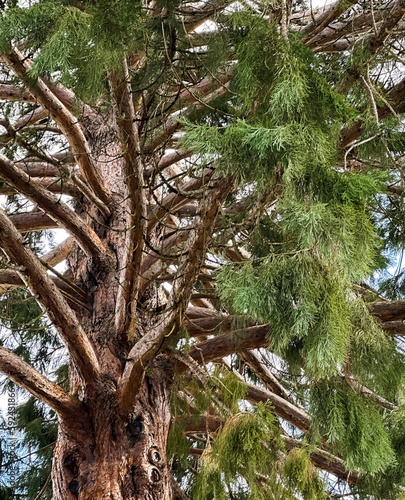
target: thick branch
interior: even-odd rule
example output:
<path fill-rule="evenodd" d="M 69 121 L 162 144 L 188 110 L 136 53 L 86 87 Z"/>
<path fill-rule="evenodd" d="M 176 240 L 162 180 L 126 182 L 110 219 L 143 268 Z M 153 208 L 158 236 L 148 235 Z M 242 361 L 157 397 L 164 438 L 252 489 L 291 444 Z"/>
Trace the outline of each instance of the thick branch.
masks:
<path fill-rule="evenodd" d="M 190 13 L 184 18 L 183 23 L 188 33 L 192 32 L 205 22 L 210 19 L 214 15 L 216 15 L 223 11 L 228 5 L 232 4 L 232 0 L 208 0 L 198 9 L 194 7 L 190 9 Z M 183 7 L 182 12 L 187 11 L 187 9 Z"/>
<path fill-rule="evenodd" d="M 183 323 L 187 330 L 190 336 L 195 337 L 210 335 L 216 334 L 220 332 L 230 332 L 232 328 L 233 322 L 232 316 L 226 315 L 215 310 L 211 310 L 203 307 L 191 307 L 187 308 Z"/>
<path fill-rule="evenodd" d="M 84 221 L 56 196 L 52 194 L 39 183 L 32 179 L 24 172 L 18 168 L 9 160 L 4 156 L 0 154 L 0 176 L 8 183 L 32 201 L 37 204 L 56 221 L 67 230 L 70 234 L 76 238 L 79 244 L 86 253 L 97 258 L 103 258 L 107 252 L 107 248 L 104 244 L 92 229 L 86 225 Z"/>
<path fill-rule="evenodd" d="M 35 211 L 36 212 L 31 212 L 16 214 L 9 217 L 11 221 L 19 231 L 24 232 L 34 231 L 57 228 L 59 227 L 58 223 L 54 220 L 48 215 L 43 212 Z"/>
<path fill-rule="evenodd" d="M 116 308 L 116 323 L 117 331 L 124 332 L 131 341 L 135 337 L 136 323 L 136 311 L 139 289 L 140 276 L 146 227 L 146 204 L 143 173 L 144 167 L 142 158 L 137 126 L 135 124 L 135 111 L 129 82 L 130 80 L 126 61 L 124 61 L 121 74 L 111 74 L 109 79 L 111 92 L 114 104 L 115 118 L 118 127 L 124 164 L 124 173 L 128 191 L 126 199 L 127 227 L 125 246 L 126 252 L 120 278 L 120 285 Z"/>
<path fill-rule="evenodd" d="M 43 256 L 42 261 L 46 262 L 49 266 L 54 266 L 65 260 L 75 247 L 75 243 L 74 238 L 70 237 L 62 242 Z"/>
<path fill-rule="evenodd" d="M 345 467 L 342 459 L 324 450 L 317 448 L 316 450 L 310 453 L 311 462 L 317 467 L 330 473 L 331 473 L 342 480 L 351 484 L 355 484 L 360 480 L 360 476 L 356 471 L 349 472 Z M 282 436 L 287 450 L 291 450 L 295 448 L 299 448 L 303 445 L 301 442 L 288 436 Z"/>
<path fill-rule="evenodd" d="M 5 61 L 12 69 L 17 76 L 24 82 L 41 105 L 47 109 L 69 142 L 78 164 L 85 178 L 99 199 L 108 205 L 111 201 L 109 190 L 107 186 L 95 168 L 91 160 L 91 153 L 90 148 L 77 119 L 56 96 L 40 77 L 35 83 L 27 75 L 30 68 L 30 62 L 15 50 L 15 51 L 3 57 Z"/>
<path fill-rule="evenodd" d="M 122 410 L 127 411 L 130 406 L 133 395 L 137 392 L 141 381 L 141 377 L 148 363 L 163 345 L 167 337 L 176 332 L 181 324 L 181 318 L 187 306 L 195 280 L 205 257 L 210 234 L 215 222 L 219 209 L 231 186 L 231 179 L 221 179 L 213 189 L 208 193 L 206 198 L 202 203 L 198 226 L 195 231 L 191 233 L 187 247 L 187 256 L 183 264 L 179 266 L 179 277 L 173 283 L 171 293 L 167 305 L 168 314 L 160 326 L 151 330 L 134 345 L 129 354 L 120 385 L 119 401 Z"/>
<path fill-rule="evenodd" d="M 394 321 L 405 320 L 405 300 L 399 300 L 395 301 L 383 301 L 375 302 L 370 305 L 370 309 L 373 315 L 377 317 L 381 322 L 390 322 Z"/>
<path fill-rule="evenodd" d="M 265 389 L 249 384 L 247 386 L 246 398 L 250 403 L 269 402 L 273 405 L 274 411 L 277 415 L 301 430 L 307 432 L 310 427 L 310 417 L 305 411 L 296 406 L 274 393 Z"/>
<path fill-rule="evenodd" d="M 17 131 L 26 126 L 34 124 L 43 119 L 49 118 L 49 114 L 48 110 L 38 106 L 38 107 L 22 116 L 18 118 L 18 120 L 13 124 L 13 128 Z"/>
<path fill-rule="evenodd" d="M 385 42 L 391 35 L 392 31 L 399 22 L 405 13 L 405 7 L 402 0 L 396 0 L 385 21 L 379 28 L 377 32 L 370 37 L 367 42 L 367 48 L 369 59 L 370 60 L 374 57 L 378 50 L 382 48 Z M 351 68 L 349 71 L 346 71 L 343 77 L 337 86 L 335 91 L 342 93 L 346 93 L 358 78 L 360 73 L 367 63 L 365 61 L 359 66 Z"/>
<path fill-rule="evenodd" d="M 35 99 L 30 92 L 23 88 L 19 88 L 11 84 L 0 84 L 0 100 L 9 101 L 24 101 L 30 103 L 35 103 Z"/>
<path fill-rule="evenodd" d="M 353 4 L 357 3 L 357 0 L 339 0 L 331 5 L 311 23 L 305 26 L 305 28 L 301 31 L 306 34 L 306 35 L 303 41 L 307 44 L 310 45 L 314 37 L 350 8 Z"/>
<path fill-rule="evenodd" d="M 20 161 L 15 163 L 17 166 L 31 177 L 56 177 L 56 178 L 61 176 L 61 169 L 52 164 L 43 162 L 28 162 Z"/>
<path fill-rule="evenodd" d="M 100 371 L 99 364 L 92 346 L 81 326 L 76 316 L 35 255 L 25 246 L 22 238 L 3 211 L 0 211 L 0 238 L 1 246 L 8 255 L 12 262 L 19 266 L 22 266 L 29 277 L 27 281 L 28 286 L 41 305 L 43 305 L 47 313 L 62 337 L 78 369 L 86 382 L 94 382 L 99 375 Z"/>
<path fill-rule="evenodd" d="M 193 346 L 190 350 L 189 355 L 198 362 L 203 364 L 223 358 L 231 354 L 240 353 L 261 347 L 267 347 L 270 341 L 269 338 L 270 331 L 268 325 L 261 325 L 247 328 L 239 332 L 234 332 L 220 335 Z"/>
<path fill-rule="evenodd" d="M 83 409 L 81 404 L 76 400 L 65 392 L 60 386 L 52 382 L 10 350 L 0 345 L 0 371 L 12 380 L 18 385 L 29 392 L 37 398 L 45 403 L 62 417 L 77 419 L 77 417 Z"/>

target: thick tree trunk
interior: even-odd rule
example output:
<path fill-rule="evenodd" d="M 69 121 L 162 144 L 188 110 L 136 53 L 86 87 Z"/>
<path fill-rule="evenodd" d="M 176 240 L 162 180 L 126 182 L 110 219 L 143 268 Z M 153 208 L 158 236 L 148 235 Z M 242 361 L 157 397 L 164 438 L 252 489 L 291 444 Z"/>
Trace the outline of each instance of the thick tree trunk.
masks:
<path fill-rule="evenodd" d="M 85 436 L 74 434 L 75 422 L 62 422 L 53 460 L 53 499 L 58 500 L 72 499 L 88 500 L 111 499 L 168 500 L 172 499 L 171 475 L 166 458 L 166 443 L 170 420 L 169 405 L 166 376 L 157 367 L 150 370 L 146 375 L 130 416 L 126 419 L 119 415 L 114 399 L 114 384 L 108 381 L 100 389 L 106 392 L 99 394 L 87 415 L 78 415 L 77 419 L 87 419 L 89 431 Z"/>
<path fill-rule="evenodd" d="M 170 412 L 168 388 L 170 384 L 162 355 L 161 361 L 153 360 L 145 369 L 139 389 L 134 393 L 129 413 L 123 414 L 118 410 L 117 394 L 126 358 L 130 349 L 139 338 L 153 326 L 151 304 L 143 302 L 143 311 L 132 311 L 136 316 L 136 338 L 128 339 L 127 331 L 122 331 L 116 321 L 118 300 L 123 283 L 123 272 L 127 249 L 126 239 L 128 230 L 127 185 L 123 170 L 122 155 L 114 123 L 96 116 L 83 118 L 91 138 L 94 153 L 93 160 L 112 193 L 111 217 L 106 218 L 83 198 L 77 205 L 77 210 L 115 256 L 115 262 L 107 269 L 102 262 L 89 261 L 80 248 L 70 254 L 68 261 L 70 279 L 85 292 L 91 301 L 91 308 L 80 311 L 80 320 L 96 352 L 102 374 L 98 380 L 86 382 L 81 379 L 74 365 L 70 365 L 70 391 L 86 406 L 87 414 L 78 415 L 77 419 L 86 421 L 88 432 L 77 435 L 74 422 L 62 420 L 54 456 L 52 474 L 54 500 L 77 499 L 83 500 L 120 499 L 133 499 L 168 500 L 172 498 L 171 474 L 166 457 L 166 444 L 170 421 Z"/>

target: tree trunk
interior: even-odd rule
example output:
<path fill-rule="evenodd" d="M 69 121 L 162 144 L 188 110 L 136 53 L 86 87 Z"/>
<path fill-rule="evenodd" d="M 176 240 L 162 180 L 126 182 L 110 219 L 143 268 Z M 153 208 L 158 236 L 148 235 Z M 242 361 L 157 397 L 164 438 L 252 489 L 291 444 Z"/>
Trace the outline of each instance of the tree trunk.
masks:
<path fill-rule="evenodd" d="M 78 419 L 87 419 L 89 432 L 85 434 L 79 435 L 75 434 L 75 422 L 62 422 L 54 455 L 52 479 L 53 483 L 53 495 L 54 500 L 77 499 L 83 500 L 108 499 L 133 499 L 168 500 L 172 498 L 171 478 L 166 456 L 166 444 L 170 421 L 169 403 L 166 376 L 160 368 L 154 366 L 145 377 L 130 416 L 126 418 L 119 414 L 116 404 L 114 383 L 107 381 L 100 386 L 98 396 L 89 398 L 95 404 L 88 409 L 88 415 L 78 415 Z"/>
<path fill-rule="evenodd" d="M 129 341 L 127 332 L 118 330 L 116 325 L 117 303 L 123 278 L 122 273 L 127 252 L 126 237 L 126 209 L 127 185 L 123 174 L 122 157 L 114 123 L 107 119 L 101 121 L 96 115 L 83 118 L 90 134 L 94 152 L 100 151 L 99 156 L 94 155 L 93 161 L 109 186 L 114 200 L 111 216 L 107 219 L 83 198 L 75 208 L 116 256 L 110 267 L 104 267 L 104 263 L 89 261 L 80 248 L 70 254 L 68 261 L 70 279 L 86 293 L 91 301 L 91 311 L 80 310 L 80 320 L 88 335 L 97 354 L 102 376 L 86 385 L 79 375 L 74 365 L 70 364 L 70 391 L 84 403 L 87 413 L 76 417 L 82 421 L 86 421 L 88 431 L 80 434 L 75 430 L 76 423 L 65 420 L 61 422 L 59 434 L 54 455 L 52 476 L 54 500 L 77 499 L 84 500 L 119 499 L 145 499 L 168 500 L 172 498 L 171 476 L 166 457 L 166 444 L 170 421 L 170 412 L 168 388 L 170 384 L 165 367 L 165 359 L 153 360 L 147 367 L 138 391 L 134 393 L 130 413 L 122 414 L 118 408 L 117 395 L 126 357 L 134 342 L 152 327 L 151 303 L 144 303 L 143 311 L 132 311 L 136 316 L 136 337 Z"/>

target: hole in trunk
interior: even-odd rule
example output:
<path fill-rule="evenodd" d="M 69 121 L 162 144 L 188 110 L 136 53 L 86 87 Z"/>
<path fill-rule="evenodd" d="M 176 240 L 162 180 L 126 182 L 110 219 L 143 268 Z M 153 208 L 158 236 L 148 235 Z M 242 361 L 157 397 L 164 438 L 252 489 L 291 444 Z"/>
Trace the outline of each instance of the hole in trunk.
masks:
<path fill-rule="evenodd" d="M 149 472 L 149 478 L 151 482 L 156 483 L 160 482 L 161 478 L 161 475 L 159 471 L 156 467 L 151 467 L 148 472 Z"/>
<path fill-rule="evenodd" d="M 69 484 L 68 487 L 70 492 L 74 494 L 78 495 L 78 493 L 80 485 L 78 480 L 77 479 L 73 479 Z"/>
<path fill-rule="evenodd" d="M 140 417 L 138 417 L 138 418 L 128 423 L 127 427 L 126 428 L 126 432 L 129 438 L 134 442 L 138 441 L 140 439 L 144 429 L 144 425 Z"/>
<path fill-rule="evenodd" d="M 74 451 L 66 456 L 63 463 L 65 468 L 73 475 L 75 476 L 78 474 L 79 470 L 79 466 L 77 458 L 74 454 Z"/>
<path fill-rule="evenodd" d="M 162 457 L 159 451 L 156 447 L 151 447 L 148 452 L 148 457 L 150 462 L 155 465 L 159 465 L 162 461 Z"/>

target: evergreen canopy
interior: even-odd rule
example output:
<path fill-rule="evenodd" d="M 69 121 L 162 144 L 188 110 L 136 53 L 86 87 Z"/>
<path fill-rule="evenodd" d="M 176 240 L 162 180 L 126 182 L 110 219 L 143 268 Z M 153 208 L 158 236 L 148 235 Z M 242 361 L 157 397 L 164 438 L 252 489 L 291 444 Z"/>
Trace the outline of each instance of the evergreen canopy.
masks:
<path fill-rule="evenodd" d="M 62 1 L 1 2 L 0 33 L 0 247 L 0 372 L 30 394 L 17 410 L 21 456 L 31 454 L 30 463 L 21 462 L 19 482 L 9 485 L 9 474 L 16 458 L 7 448 L 7 432 L 1 437 L 1 498 L 52 498 L 71 498 L 316 499 L 340 497 L 394 499 L 405 498 L 405 364 L 403 348 L 405 310 L 404 225 L 405 6 L 403 0 L 340 0 L 317 7 L 300 0 L 200 0 L 104 0 Z M 112 467 L 114 447 L 136 457 Z M 147 401 L 150 415 L 167 404 L 156 422 L 142 413 Z M 63 243 L 54 242 L 57 228 L 67 231 Z M 89 485 L 101 462 L 100 485 Z M 86 435 L 94 442 L 80 454 Z M 162 438 L 153 435 L 153 428 L 162 428 Z"/>

